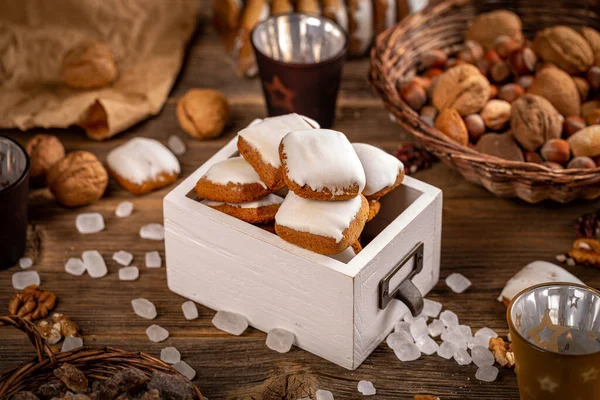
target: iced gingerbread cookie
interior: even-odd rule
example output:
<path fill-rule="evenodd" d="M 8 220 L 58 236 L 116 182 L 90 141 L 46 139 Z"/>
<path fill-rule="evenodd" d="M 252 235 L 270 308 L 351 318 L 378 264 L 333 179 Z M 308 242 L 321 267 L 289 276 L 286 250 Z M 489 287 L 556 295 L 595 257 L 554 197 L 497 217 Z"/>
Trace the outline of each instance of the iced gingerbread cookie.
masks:
<path fill-rule="evenodd" d="M 381 203 L 379 201 L 375 200 L 370 200 L 369 203 L 369 211 L 367 221 L 368 222 L 375 218 L 379 212 L 381 207 Z"/>
<path fill-rule="evenodd" d="M 314 200 L 347 200 L 355 197 L 362 192 L 365 186 L 365 174 L 360 161 L 353 147 L 344 134 L 333 130 L 321 129 L 294 131 L 287 134 L 281 142 L 279 150 L 280 157 L 283 167 L 284 179 L 289 189 L 301 197 Z"/>
<path fill-rule="evenodd" d="M 275 231 L 283 239 L 291 243 L 314 252 L 327 255 L 338 254 L 357 240 L 363 230 L 368 214 L 368 203 L 362 194 L 346 201 L 325 201 L 307 200 L 290 191 L 286 197 L 275 217 Z"/>
<path fill-rule="evenodd" d="M 357 154 L 364 169 L 366 177 L 366 184 L 363 193 L 368 200 L 378 200 L 385 195 L 401 184 L 404 178 L 404 167 L 401 161 L 395 157 L 376 147 L 368 144 L 360 143 L 354 143 L 353 146 Z"/>
<path fill-rule="evenodd" d="M 344 31 L 348 32 L 348 16 L 347 11 L 344 0 L 323 0 L 323 15 L 337 23 L 341 26 Z"/>
<path fill-rule="evenodd" d="M 260 200 L 244 203 L 231 203 L 219 202 L 208 200 L 203 200 L 202 203 L 212 208 L 249 223 L 258 223 L 265 224 L 274 220 L 276 214 L 283 200 L 283 198 L 274 194 L 270 194 Z"/>
<path fill-rule="evenodd" d="M 286 134 L 295 130 L 304 130 L 319 126 L 316 122 L 306 117 L 295 114 L 286 115 L 268 118 L 261 120 L 255 120 L 246 128 L 239 132 L 238 141 L 238 151 L 252 166 L 257 172 L 265 184 L 272 190 L 276 190 L 284 186 L 283 173 L 279 156 L 279 146 L 281 141 Z"/>
<path fill-rule="evenodd" d="M 349 55 L 359 56 L 363 55 L 368 49 L 374 37 L 374 28 L 373 5 L 372 0 L 348 0 L 347 4 L 349 27 Z"/>
<path fill-rule="evenodd" d="M 261 181 L 259 176 L 249 163 L 241 157 L 233 157 L 213 165 L 198 181 L 195 188 L 196 193 L 199 198 L 213 201 L 231 203 L 244 203 L 257 201 L 268 195 L 270 192 L 265 184 Z"/>
<path fill-rule="evenodd" d="M 177 178 L 180 172 L 180 165 L 177 159 L 169 149 L 156 140 L 139 137 L 130 140 L 109 152 L 106 159 L 109 174 L 124 188 L 135 195 L 141 195 L 173 183 Z"/>
<path fill-rule="evenodd" d="M 380 33 L 389 28 L 395 25 L 396 21 L 397 13 L 397 8 L 396 4 L 397 0 L 374 0 L 374 9 L 375 31 L 376 34 Z"/>

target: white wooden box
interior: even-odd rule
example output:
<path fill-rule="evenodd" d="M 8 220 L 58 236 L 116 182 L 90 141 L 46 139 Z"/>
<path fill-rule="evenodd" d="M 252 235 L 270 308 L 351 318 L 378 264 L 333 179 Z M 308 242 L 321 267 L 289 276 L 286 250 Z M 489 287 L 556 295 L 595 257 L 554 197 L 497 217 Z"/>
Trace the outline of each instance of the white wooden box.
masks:
<path fill-rule="evenodd" d="M 237 154 L 236 137 L 164 198 L 164 218 L 168 285 L 172 291 L 215 310 L 226 310 L 244 315 L 251 326 L 265 332 L 275 328 L 282 328 L 295 333 L 295 345 L 348 369 L 356 369 L 393 329 L 394 322 L 409 310 L 402 302 L 393 299 L 385 309 L 379 309 L 379 282 L 421 241 L 424 246 L 423 269 L 411 280 L 424 296 L 434 287 L 439 277 L 442 207 L 441 190 L 407 176 L 402 185 L 383 198 L 379 215 L 364 228 L 363 239 L 371 240 L 358 255 L 346 264 L 329 257 L 297 247 L 266 231 L 201 204 L 196 198 L 194 188 L 197 181 L 212 165 Z M 393 278 L 391 288 L 408 276 L 415 265 L 412 258 Z"/>

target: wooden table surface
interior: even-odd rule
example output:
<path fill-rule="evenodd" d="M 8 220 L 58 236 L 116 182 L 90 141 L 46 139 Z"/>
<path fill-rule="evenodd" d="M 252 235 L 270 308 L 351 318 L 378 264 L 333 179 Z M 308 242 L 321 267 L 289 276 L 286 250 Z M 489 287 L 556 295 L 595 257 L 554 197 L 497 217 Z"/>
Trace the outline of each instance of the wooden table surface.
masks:
<path fill-rule="evenodd" d="M 319 388 L 331 390 L 337 399 L 358 399 L 357 382 L 363 379 L 371 380 L 377 389 L 376 399 L 410 399 L 417 394 L 434 394 L 444 399 L 519 399 L 514 371 L 502 369 L 496 383 L 481 383 L 474 378 L 475 365 L 463 366 L 436 356 L 424 356 L 414 362 L 402 364 L 385 344 L 380 345 L 361 367 L 354 371 L 346 370 L 295 347 L 287 354 L 274 353 L 265 346 L 265 334 L 250 327 L 241 337 L 232 336 L 216 329 L 211 323 L 214 311 L 199 305 L 199 320 L 185 321 L 180 306 L 185 299 L 170 292 L 167 287 L 165 269 L 144 268 L 144 252 L 158 250 L 164 258 L 164 243 L 139 239 L 139 227 L 150 222 L 162 222 L 162 199 L 172 187 L 140 197 L 134 197 L 111 179 L 104 198 L 91 206 L 78 209 L 67 209 L 56 205 L 47 189 L 31 192 L 29 212 L 32 233 L 27 254 L 34 259 L 34 270 L 40 274 L 43 287 L 55 293 L 59 300 L 56 310 L 73 318 L 81 327 L 86 345 L 108 345 L 147 352 L 157 357 L 163 347 L 174 346 L 197 372 L 196 382 L 209 399 L 295 399 L 312 394 Z M 495 300 L 507 280 L 524 265 L 535 260 L 553 261 L 555 255 L 568 250 L 574 238 L 573 222 L 578 215 L 596 209 L 599 203 L 579 201 L 568 205 L 548 203 L 532 205 L 513 199 L 498 199 L 482 188 L 471 184 L 443 165 L 437 164 L 431 169 L 417 173 L 415 177 L 442 189 L 444 193 L 441 280 L 429 297 L 457 313 L 461 322 L 476 329 L 487 326 L 506 336 L 505 306 Z M 258 80 L 246 80 L 236 77 L 211 26 L 200 27 L 192 42 L 183 70 L 162 112 L 157 116 L 105 142 L 92 141 L 79 129 L 48 131 L 59 136 L 67 150 L 89 150 L 103 160 L 109 150 L 136 136 L 153 137 L 165 143 L 170 134 L 180 135 L 187 142 L 188 152 L 180 158 L 182 169 L 180 180 L 189 175 L 254 118 L 265 116 L 266 112 Z M 351 141 L 366 141 L 392 152 L 400 142 L 411 140 L 408 135 L 390 121 L 380 102 L 370 89 L 366 80 L 368 60 L 357 60 L 346 63 L 335 128 L 347 134 Z M 233 117 L 224 135 L 214 141 L 196 141 L 186 136 L 178 126 L 175 114 L 176 101 L 188 88 L 211 87 L 225 92 L 232 105 Z M 0 370 L 14 367 L 34 356 L 25 334 L 7 327 L 0 329 Z M 99 250 L 107 262 L 109 274 L 101 279 L 71 276 L 64 272 L 64 261 L 91 249 Z M 134 254 L 133 265 L 140 266 L 140 278 L 133 282 L 120 282 L 117 275 L 118 265 L 110 258 L 116 250 L 126 250 Z M 80 212 L 100 212 L 105 218 L 106 228 L 103 232 L 84 236 L 75 230 L 75 218 Z M 129 302 L 138 297 L 149 298 L 158 308 L 158 317 L 152 322 L 136 317 Z M 442 281 L 452 272 L 461 272 L 474 283 L 464 294 L 454 294 Z M 11 275 L 21 269 L 17 266 L 0 272 L 0 304 L 4 309 L 12 296 Z M 600 287 L 600 271 L 577 265 L 567 269 L 592 286 Z M 145 330 L 153 322 L 169 330 L 170 336 L 164 343 L 155 344 L 146 339 Z M 121 219 L 114 218 L 114 208 L 122 200 L 131 200 L 136 207 L 132 217 Z M 41 130 L 28 132 L 2 131 L 22 142 Z"/>

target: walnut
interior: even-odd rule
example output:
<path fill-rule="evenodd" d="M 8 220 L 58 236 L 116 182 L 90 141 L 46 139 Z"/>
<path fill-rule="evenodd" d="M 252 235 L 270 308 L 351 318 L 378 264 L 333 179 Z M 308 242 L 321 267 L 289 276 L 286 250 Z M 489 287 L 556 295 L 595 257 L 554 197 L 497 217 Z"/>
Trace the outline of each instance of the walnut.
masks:
<path fill-rule="evenodd" d="M 534 81 L 530 87 L 527 93 L 538 95 L 547 99 L 556 109 L 560 113 L 566 117 L 574 115 L 580 115 L 581 101 L 579 92 L 573 80 L 570 75 L 558 68 L 546 68 L 541 70 L 537 73 Z"/>
<path fill-rule="evenodd" d="M 571 148 L 571 150 L 574 156 L 581 156 L 594 157 L 600 155 L 600 125 L 592 125 L 580 130 L 568 138 L 567 140 Z"/>
<path fill-rule="evenodd" d="M 54 313 L 52 317 L 53 323 L 54 321 L 53 327 L 59 331 L 64 337 L 80 337 L 80 331 L 79 326 L 68 317 L 67 317 L 62 314 L 58 313 Z"/>
<path fill-rule="evenodd" d="M 61 72 L 62 80 L 68 85 L 74 88 L 83 89 L 91 89 L 103 87 L 108 85 L 115 81 L 118 72 L 116 63 L 109 47 L 105 44 L 94 41 L 87 41 L 79 44 L 68 51 L 63 59 Z"/>
<path fill-rule="evenodd" d="M 511 161 L 518 161 L 523 162 L 524 158 L 523 153 L 511 135 L 507 133 L 500 134 L 492 133 L 487 133 L 480 138 L 475 147 L 477 151 Z"/>
<path fill-rule="evenodd" d="M 176 111 L 178 120 L 181 127 L 186 133 L 195 138 L 202 140 L 217 137 L 221 134 L 229 118 L 230 112 L 230 107 L 226 98 L 221 92 L 210 89 L 190 89 L 184 96 L 179 99 Z"/>
<path fill-rule="evenodd" d="M 600 267 L 600 242 L 594 239 L 581 238 L 576 240 L 573 244 L 573 249 L 568 252 L 569 256 L 573 259 L 579 264 L 588 265 L 596 267 Z"/>
<path fill-rule="evenodd" d="M 541 30 L 536 35 L 533 44 L 533 49 L 543 60 L 551 62 L 570 74 L 578 74 L 586 71 L 594 64 L 594 54 L 590 45 L 584 37 L 571 28 L 566 26 L 559 25 Z"/>
<path fill-rule="evenodd" d="M 600 66 L 600 32 L 590 27 L 583 27 L 579 33 L 586 39 L 593 51 L 595 60 L 594 64 L 597 66 Z"/>
<path fill-rule="evenodd" d="M 543 97 L 532 94 L 525 94 L 513 103 L 511 112 L 510 123 L 511 128 L 514 138 L 527 150 L 534 151 L 541 147 L 548 140 L 561 137 L 562 127 L 562 117 L 550 102 Z"/>
<path fill-rule="evenodd" d="M 487 102 L 489 97 L 490 84 L 486 77 L 481 74 L 477 67 L 469 64 L 462 64 L 448 70 L 440 76 L 432 95 L 432 103 L 440 111 L 446 108 L 453 108 L 457 110 L 461 116 L 477 113 L 482 109 Z"/>
<path fill-rule="evenodd" d="M 43 134 L 39 134 L 32 137 L 26 144 L 25 148 L 30 157 L 30 175 L 33 181 L 41 182 L 45 182 L 45 177 L 48 169 L 54 164 L 65 156 L 65 151 L 63 145 L 57 137 Z"/>
<path fill-rule="evenodd" d="M 500 10 L 481 14 L 477 16 L 469 28 L 466 35 L 466 39 L 475 41 L 481 44 L 485 49 L 492 49 L 497 38 L 501 36 L 505 36 L 516 41 L 520 44 L 523 40 L 522 29 L 522 23 L 518 15 L 512 12 L 505 10 Z"/>
<path fill-rule="evenodd" d="M 509 350 L 509 344 L 506 344 L 502 338 L 498 337 L 498 338 L 490 338 L 489 348 L 492 352 L 497 363 L 503 367 L 512 368 L 515 366 L 515 361 L 513 352 Z"/>
<path fill-rule="evenodd" d="M 48 321 L 43 320 L 38 323 L 37 329 L 41 335 L 48 344 L 53 345 L 59 342 L 62 338 L 60 331 L 54 328 Z"/>
<path fill-rule="evenodd" d="M 22 292 L 17 292 L 10 302 L 8 308 L 9 314 L 19 316 L 29 320 L 35 320 L 47 317 L 50 311 L 55 308 L 56 300 L 56 296 L 50 292 L 42 290 L 36 285 L 27 286 Z"/>
<path fill-rule="evenodd" d="M 74 207 L 86 205 L 93 203 L 102 197 L 108 182 L 108 176 L 107 172 L 103 166 L 93 154 L 85 151 L 77 151 L 69 154 L 58 162 L 54 164 L 47 174 L 47 183 L 59 203 L 68 207 Z"/>

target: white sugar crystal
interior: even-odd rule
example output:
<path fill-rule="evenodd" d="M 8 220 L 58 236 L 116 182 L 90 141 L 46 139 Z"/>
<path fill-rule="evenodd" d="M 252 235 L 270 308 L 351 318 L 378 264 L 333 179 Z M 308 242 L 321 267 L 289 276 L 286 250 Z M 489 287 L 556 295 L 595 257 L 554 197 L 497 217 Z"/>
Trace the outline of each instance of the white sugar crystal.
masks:
<path fill-rule="evenodd" d="M 394 326 L 394 331 L 396 332 L 405 331 L 410 333 L 410 323 L 409 323 L 405 321 L 397 321 Z"/>
<path fill-rule="evenodd" d="M 471 282 L 466 277 L 459 273 L 453 273 L 447 277 L 445 281 L 447 286 L 456 293 L 463 293 L 467 288 L 471 286 Z"/>
<path fill-rule="evenodd" d="M 93 278 L 100 278 L 105 276 L 108 272 L 108 270 L 104 261 L 104 260 L 99 252 L 95 250 L 92 250 L 83 252 L 82 257 L 83 262 L 86 270 L 89 276 Z"/>
<path fill-rule="evenodd" d="M 452 327 L 457 326 L 459 325 L 459 321 L 457 315 L 453 312 L 449 310 L 445 310 L 440 314 L 439 318 L 444 324 L 447 327 Z"/>
<path fill-rule="evenodd" d="M 65 271 L 70 274 L 75 276 L 79 276 L 83 275 L 86 271 L 84 264 L 82 260 L 78 258 L 69 258 L 69 259 L 65 264 Z"/>
<path fill-rule="evenodd" d="M 428 325 L 428 329 L 429 335 L 433 336 L 431 337 L 436 337 L 443 333 L 445 329 L 445 327 L 444 323 L 440 320 L 436 319 Z"/>
<path fill-rule="evenodd" d="M 485 327 L 480 329 L 476 332 L 474 336 L 478 341 L 483 347 L 488 348 L 489 348 L 489 342 L 491 338 L 497 338 L 498 336 L 496 332 L 489 328 Z"/>
<path fill-rule="evenodd" d="M 470 326 L 466 325 L 459 325 L 459 328 L 462 333 L 465 337 L 467 339 L 473 337 L 472 330 Z"/>
<path fill-rule="evenodd" d="M 480 346 L 475 346 L 471 352 L 471 356 L 474 363 L 479 367 L 490 366 L 494 365 L 495 361 L 494 355 L 491 351 L 484 347 Z"/>
<path fill-rule="evenodd" d="M 330 391 L 324 390 L 317 390 L 316 393 L 316 400 L 334 400 L 334 396 L 333 395 Z"/>
<path fill-rule="evenodd" d="M 439 302 L 433 301 L 428 299 L 424 299 L 424 305 L 422 314 L 423 314 L 428 317 L 437 318 L 442 308 L 442 304 Z"/>
<path fill-rule="evenodd" d="M 157 314 L 156 308 L 153 303 L 148 300 L 144 298 L 138 298 L 131 301 L 132 307 L 135 313 L 139 316 L 143 318 L 150 319 L 150 320 L 156 318 Z"/>
<path fill-rule="evenodd" d="M 167 347 L 162 349 L 160 355 L 160 359 L 165 362 L 170 364 L 174 364 L 180 361 L 181 360 L 181 356 L 179 351 L 174 347 Z"/>
<path fill-rule="evenodd" d="M 26 269 L 30 268 L 33 264 L 33 260 L 31 258 L 27 257 L 24 257 L 19 259 L 19 265 L 22 269 Z"/>
<path fill-rule="evenodd" d="M 105 227 L 104 220 L 101 214 L 96 212 L 92 213 L 85 213 L 77 215 L 75 224 L 78 231 L 83 234 L 87 234 L 96 233 L 102 231 Z"/>
<path fill-rule="evenodd" d="M 83 346 L 83 339 L 79 337 L 66 336 L 65 338 L 61 348 L 61 352 L 66 352 L 79 348 Z"/>
<path fill-rule="evenodd" d="M 198 318 L 198 310 L 196 304 L 192 301 L 187 301 L 182 304 L 181 308 L 185 318 L 188 320 L 192 320 Z"/>
<path fill-rule="evenodd" d="M 120 268 L 118 272 L 119 274 L 119 280 L 126 281 L 132 281 L 138 279 L 139 275 L 139 269 L 135 266 L 127 266 L 129 267 L 124 267 Z"/>
<path fill-rule="evenodd" d="M 243 333 L 248 327 L 248 323 L 245 317 L 241 315 L 232 312 L 222 311 L 218 311 L 212 320 L 213 325 L 220 330 L 227 332 L 234 335 L 239 335 Z"/>
<path fill-rule="evenodd" d="M 160 255 L 158 251 L 150 251 L 152 252 L 147 252 L 145 255 L 145 263 L 147 268 L 160 268 L 162 264 L 162 260 Z"/>
<path fill-rule="evenodd" d="M 443 358 L 448 359 L 452 358 L 455 353 L 457 350 L 456 346 L 450 342 L 444 342 L 442 343 L 441 343 L 437 351 L 438 355 Z"/>
<path fill-rule="evenodd" d="M 364 380 L 362 380 L 358 382 L 357 388 L 360 393 L 365 396 L 375 395 L 376 394 L 376 390 L 372 382 Z"/>
<path fill-rule="evenodd" d="M 195 377 L 196 373 L 196 371 L 184 361 L 180 361 L 174 364 L 173 363 L 173 368 L 190 380 L 191 380 Z"/>
<path fill-rule="evenodd" d="M 408 323 L 411 324 L 415 322 L 416 320 L 421 319 L 425 321 L 428 319 L 423 315 L 420 315 L 416 317 L 413 317 L 410 313 L 406 313 L 404 316 L 403 320 Z"/>
<path fill-rule="evenodd" d="M 472 361 L 471 357 L 465 349 L 458 349 L 454 354 L 453 356 L 456 361 L 459 365 L 467 365 L 471 363 Z"/>
<path fill-rule="evenodd" d="M 153 223 L 142 226 L 139 233 L 141 238 L 143 239 L 156 240 L 161 241 L 159 240 L 164 240 L 164 229 L 163 225 L 156 223 Z"/>
<path fill-rule="evenodd" d="M 497 377 L 499 372 L 498 368 L 497 368 L 493 366 L 485 366 L 478 368 L 475 375 L 476 379 L 477 379 L 481 381 L 490 382 L 495 381 Z"/>
<path fill-rule="evenodd" d="M 467 342 L 468 338 L 464 335 L 461 329 L 457 326 L 448 328 L 442 333 L 441 338 L 443 341 L 447 341 L 453 343 L 458 349 L 462 349 L 466 350 L 467 346 Z"/>
<path fill-rule="evenodd" d="M 130 216 L 132 212 L 134 207 L 133 203 L 132 203 L 128 201 L 124 201 L 119 203 L 115 211 L 115 215 L 120 218 L 124 218 Z"/>
<path fill-rule="evenodd" d="M 295 336 L 293 333 L 283 329 L 275 328 L 268 332 L 266 340 L 266 344 L 269 349 L 276 351 L 280 353 L 287 353 L 291 348 L 294 341 Z"/>
<path fill-rule="evenodd" d="M 165 329 L 158 325 L 154 324 L 154 325 L 149 326 L 146 331 L 146 333 L 149 339 L 154 342 L 161 342 L 165 340 L 169 337 L 169 332 Z"/>
<path fill-rule="evenodd" d="M 409 332 L 404 331 L 395 332 L 390 334 L 386 339 L 386 343 L 391 349 L 395 349 L 404 344 L 410 343 L 414 343 L 412 336 Z"/>
<path fill-rule="evenodd" d="M 128 266 L 132 261 L 134 256 L 130 253 L 126 251 L 121 250 L 114 253 L 113 254 L 112 259 L 118 263 L 124 266 Z"/>
<path fill-rule="evenodd" d="M 437 352 L 437 351 L 439 347 L 437 343 L 430 337 L 426 335 L 423 336 L 422 336 L 416 341 L 416 345 L 423 354 L 430 355 Z"/>
<path fill-rule="evenodd" d="M 419 349 L 415 344 L 411 343 L 407 343 L 401 345 L 394 349 L 394 353 L 399 360 L 403 362 L 413 361 L 417 359 L 422 355 Z"/>
<path fill-rule="evenodd" d="M 17 290 L 21 290 L 28 286 L 33 285 L 40 285 L 41 281 L 38 273 L 34 271 L 20 271 L 22 272 L 17 272 L 12 275 L 12 282 L 13 288 Z"/>
<path fill-rule="evenodd" d="M 424 335 L 428 335 L 428 329 L 427 324 L 424 319 L 418 319 L 410 325 L 410 332 L 413 338 L 416 340 L 422 336 Z"/>
<path fill-rule="evenodd" d="M 175 135 L 171 135 L 168 139 L 168 143 L 167 143 L 170 150 L 176 155 L 183 155 L 186 151 L 186 146 L 184 142 L 180 137 Z"/>

